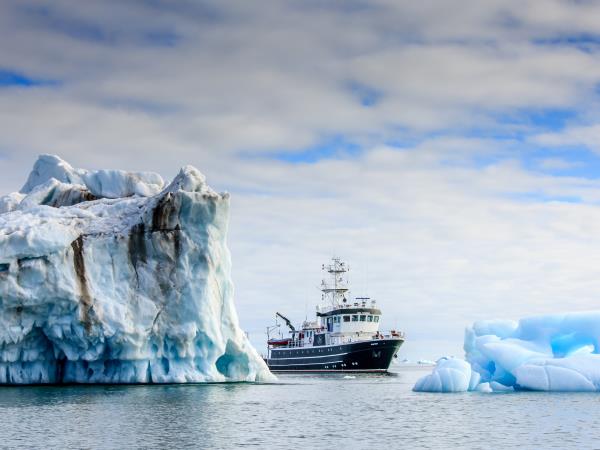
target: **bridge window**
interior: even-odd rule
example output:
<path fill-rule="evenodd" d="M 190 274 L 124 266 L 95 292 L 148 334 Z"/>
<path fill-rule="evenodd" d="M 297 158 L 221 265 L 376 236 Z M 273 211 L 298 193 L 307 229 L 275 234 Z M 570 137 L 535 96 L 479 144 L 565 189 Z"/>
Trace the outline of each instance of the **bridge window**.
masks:
<path fill-rule="evenodd" d="M 374 316 L 374 322 L 379 322 L 379 316 Z"/>
<path fill-rule="evenodd" d="M 358 321 L 358 315 L 354 315 L 353 314 L 352 319 L 353 322 Z"/>
<path fill-rule="evenodd" d="M 373 320 L 373 316 L 369 315 L 367 317 L 367 322 L 372 322 Z"/>
<path fill-rule="evenodd" d="M 360 317 L 360 321 L 364 321 L 362 322 L 366 321 L 366 317 L 365 315 L 361 315 Z"/>
<path fill-rule="evenodd" d="M 343 315 L 344 322 L 350 322 L 350 316 L 346 315 L 344 317 Z"/>

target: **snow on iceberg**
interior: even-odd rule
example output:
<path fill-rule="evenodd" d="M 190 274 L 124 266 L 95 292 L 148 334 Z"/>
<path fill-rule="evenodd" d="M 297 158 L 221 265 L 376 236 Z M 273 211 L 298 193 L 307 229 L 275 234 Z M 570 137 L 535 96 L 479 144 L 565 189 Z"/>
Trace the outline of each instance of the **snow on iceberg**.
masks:
<path fill-rule="evenodd" d="M 577 313 L 550 315 L 524 318 L 518 322 L 503 320 L 490 320 L 477 322 L 466 330 L 464 347 L 466 356 L 466 364 L 481 378 L 477 386 L 471 385 L 464 390 L 496 391 L 507 390 L 566 391 L 600 391 L 600 312 L 582 312 Z M 439 383 L 423 381 L 428 377 L 432 377 L 439 369 L 436 365 L 434 373 L 417 382 L 414 389 L 418 391 L 447 392 L 457 392 L 455 380 L 438 375 Z M 463 382 L 459 387 L 466 388 Z"/>
<path fill-rule="evenodd" d="M 120 170 L 101 170 L 91 171 L 83 169 L 76 169 L 55 155 L 41 155 L 36 162 L 32 171 L 20 192 L 24 194 L 29 194 L 37 187 L 51 180 L 70 185 L 84 186 L 91 196 L 99 198 L 117 198 L 131 196 L 135 194 L 148 197 L 159 193 L 164 188 L 164 181 L 160 175 L 150 172 L 128 172 Z"/>
<path fill-rule="evenodd" d="M 230 275 L 230 255 L 225 243 L 230 196 L 216 193 L 206 185 L 204 176 L 193 167 L 185 167 L 167 187 L 157 174 L 75 169 L 56 156 L 42 155 L 20 193 L 10 194 L 0 199 L 0 368 L 0 384 L 72 383 L 172 383 L 218 381 L 259 381 L 273 378 L 265 364 L 240 328 L 233 303 L 233 287 Z"/>

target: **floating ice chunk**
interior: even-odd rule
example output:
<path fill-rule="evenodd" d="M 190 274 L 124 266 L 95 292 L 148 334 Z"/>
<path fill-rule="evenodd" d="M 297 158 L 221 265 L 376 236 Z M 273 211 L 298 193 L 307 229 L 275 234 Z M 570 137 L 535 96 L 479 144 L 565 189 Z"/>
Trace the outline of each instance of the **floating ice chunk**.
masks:
<path fill-rule="evenodd" d="M 471 367 L 466 361 L 454 358 L 448 359 L 440 359 L 431 374 L 425 376 L 418 380 L 413 389 L 414 391 L 427 392 L 465 392 L 474 388 L 479 383 L 479 374 L 472 372 Z"/>
<path fill-rule="evenodd" d="M 503 384 L 496 381 L 492 381 L 488 383 L 489 387 L 492 392 L 503 392 L 512 391 L 514 390 L 512 386 L 508 386 Z"/>
<path fill-rule="evenodd" d="M 500 336 L 482 334 L 491 330 L 486 321 L 482 322 L 483 326 L 473 327 L 466 332 L 465 349 L 467 360 L 471 362 L 474 369 L 481 372 L 483 381 L 499 381 L 505 385 L 519 389 L 554 391 L 581 391 L 598 390 L 600 386 L 600 358 L 598 344 L 600 336 L 600 312 L 585 312 L 579 313 L 548 315 L 524 318 L 518 322 L 518 326 L 510 333 L 504 333 Z"/>
<path fill-rule="evenodd" d="M 424 365 L 434 365 L 437 363 L 434 361 L 429 360 L 425 359 L 421 359 L 417 361 L 417 364 Z"/>
<path fill-rule="evenodd" d="M 490 393 L 494 391 L 490 385 L 490 383 L 484 382 L 485 383 L 480 383 L 475 387 L 474 391 L 476 391 L 484 393 Z"/>
<path fill-rule="evenodd" d="M 466 330 L 464 347 L 467 361 L 474 373 L 478 373 L 481 379 L 479 386 L 469 388 L 481 391 L 522 390 L 557 391 L 600 391 L 600 311 L 550 315 L 524 318 L 518 322 L 492 320 L 478 322 Z M 432 380 L 429 385 L 441 393 L 449 390 L 440 388 Z M 432 376 L 439 370 L 437 366 Z"/>

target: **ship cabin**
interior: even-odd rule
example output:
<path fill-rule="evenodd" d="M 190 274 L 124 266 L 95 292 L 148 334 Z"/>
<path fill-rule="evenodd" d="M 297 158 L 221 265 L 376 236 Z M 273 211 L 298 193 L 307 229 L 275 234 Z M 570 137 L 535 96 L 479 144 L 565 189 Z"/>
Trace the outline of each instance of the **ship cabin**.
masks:
<path fill-rule="evenodd" d="M 327 345 L 336 345 L 359 341 L 384 338 L 384 334 L 380 333 L 379 326 L 382 311 L 375 307 L 375 301 L 368 302 L 370 298 L 356 298 L 354 302 L 344 302 L 334 307 L 317 308 L 317 321 L 305 321 L 300 330 L 293 329 L 289 338 L 270 339 L 268 344 L 272 347 L 303 347 Z"/>
<path fill-rule="evenodd" d="M 381 316 L 381 310 L 376 307 L 375 302 L 366 297 L 357 297 L 354 302 L 348 302 L 345 298 L 342 303 L 333 307 L 317 308 L 317 317 L 328 336 L 331 344 L 340 344 L 357 340 L 375 339 L 381 336 L 379 332 L 379 324 Z"/>

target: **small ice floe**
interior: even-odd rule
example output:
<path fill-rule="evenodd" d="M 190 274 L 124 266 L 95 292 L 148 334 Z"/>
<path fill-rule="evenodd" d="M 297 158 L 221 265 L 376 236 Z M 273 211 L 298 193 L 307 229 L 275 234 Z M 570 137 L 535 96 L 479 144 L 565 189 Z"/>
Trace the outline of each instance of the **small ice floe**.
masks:
<path fill-rule="evenodd" d="M 356 377 L 357 376 L 347 375 L 342 378 L 344 379 L 355 379 Z"/>
<path fill-rule="evenodd" d="M 418 360 L 417 364 L 422 365 L 434 365 L 437 363 L 433 361 L 425 359 L 420 359 L 422 360 Z"/>
<path fill-rule="evenodd" d="M 480 377 L 478 373 L 473 371 L 469 363 L 461 359 L 449 358 L 442 358 L 437 363 L 432 373 L 418 380 L 413 389 L 414 391 L 431 392 L 465 392 L 468 390 L 473 390 L 479 383 Z"/>

